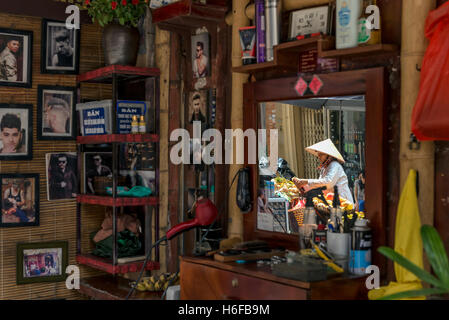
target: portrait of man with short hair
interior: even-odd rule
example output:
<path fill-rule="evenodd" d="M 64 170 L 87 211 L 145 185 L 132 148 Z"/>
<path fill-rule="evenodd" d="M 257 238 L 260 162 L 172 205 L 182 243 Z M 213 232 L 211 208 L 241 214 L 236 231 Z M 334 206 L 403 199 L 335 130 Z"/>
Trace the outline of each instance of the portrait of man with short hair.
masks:
<path fill-rule="evenodd" d="M 209 33 L 200 33 L 202 34 L 192 36 L 192 69 L 194 78 L 201 78 L 205 77 L 210 76 L 210 65 L 209 61 L 210 53 L 210 48 Z"/>
<path fill-rule="evenodd" d="M 25 105 L 18 105 L 0 104 L 0 160 L 14 160 L 29 159 L 31 156 L 31 139 L 32 129 L 31 127 L 32 123 L 30 118 L 31 116 L 31 106 Z"/>
<path fill-rule="evenodd" d="M 7 86 L 12 86 L 31 87 L 31 56 L 32 32 L 7 29 L 0 29 L 0 85 Z"/>
<path fill-rule="evenodd" d="M 46 154 L 47 182 L 48 184 L 47 189 L 49 201 L 75 198 L 79 192 L 79 188 L 77 164 L 77 153 L 68 153 L 52 154 Z"/>
<path fill-rule="evenodd" d="M 75 132 L 74 127 L 75 123 L 74 114 L 74 104 L 76 91 L 74 87 L 44 86 L 39 84 L 38 89 L 38 136 L 39 140 L 73 140 L 75 137 Z"/>
<path fill-rule="evenodd" d="M 65 22 L 55 21 L 44 19 L 42 23 L 42 48 L 41 73 L 48 73 L 77 74 L 79 69 L 79 30 L 66 28 Z"/>

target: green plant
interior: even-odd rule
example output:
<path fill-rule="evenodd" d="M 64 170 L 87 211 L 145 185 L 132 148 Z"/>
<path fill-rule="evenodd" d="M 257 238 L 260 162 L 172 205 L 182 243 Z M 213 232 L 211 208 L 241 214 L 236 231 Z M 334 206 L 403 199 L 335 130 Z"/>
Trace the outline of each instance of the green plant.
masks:
<path fill-rule="evenodd" d="M 84 4 L 87 9 L 89 15 L 92 19 L 93 22 L 98 22 L 103 27 L 112 22 L 117 22 L 124 26 L 130 26 L 137 27 L 140 18 L 144 15 L 148 0 L 85 0 Z"/>
<path fill-rule="evenodd" d="M 402 292 L 384 297 L 380 300 L 388 300 L 417 297 L 420 296 L 439 295 L 449 293 L 449 261 L 442 241 L 438 233 L 434 227 L 426 225 L 421 227 L 421 233 L 423 244 L 423 246 L 436 277 L 416 265 L 392 249 L 387 247 L 381 247 L 377 250 L 385 256 L 414 274 L 421 280 L 432 285 L 432 288 Z"/>

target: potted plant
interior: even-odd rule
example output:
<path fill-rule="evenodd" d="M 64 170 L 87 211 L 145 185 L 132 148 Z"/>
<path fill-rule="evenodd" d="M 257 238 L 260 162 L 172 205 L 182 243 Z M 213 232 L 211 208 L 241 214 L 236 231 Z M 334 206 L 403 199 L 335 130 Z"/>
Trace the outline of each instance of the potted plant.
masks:
<path fill-rule="evenodd" d="M 136 65 L 140 36 L 137 26 L 139 21 L 145 13 L 148 0 L 85 0 L 84 4 L 87 8 L 88 13 L 93 22 L 97 22 L 104 28 L 103 35 L 103 46 L 105 58 L 105 65 L 117 64 L 122 65 Z"/>

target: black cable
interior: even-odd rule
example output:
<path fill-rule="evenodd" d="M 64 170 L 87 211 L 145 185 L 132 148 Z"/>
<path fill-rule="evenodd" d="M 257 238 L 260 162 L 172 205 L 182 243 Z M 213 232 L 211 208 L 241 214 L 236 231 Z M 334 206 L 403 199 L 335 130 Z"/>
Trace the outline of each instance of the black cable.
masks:
<path fill-rule="evenodd" d="M 149 250 L 148 254 L 146 256 L 145 260 L 143 264 L 139 275 L 138 278 L 135 283 L 130 290 L 125 298 L 125 300 L 128 300 L 131 295 L 132 295 L 134 291 L 141 279 L 147 263 L 150 256 L 151 256 L 151 252 L 153 248 L 160 244 L 162 241 L 166 241 L 167 240 L 166 236 L 164 236 L 152 245 L 152 246 Z"/>

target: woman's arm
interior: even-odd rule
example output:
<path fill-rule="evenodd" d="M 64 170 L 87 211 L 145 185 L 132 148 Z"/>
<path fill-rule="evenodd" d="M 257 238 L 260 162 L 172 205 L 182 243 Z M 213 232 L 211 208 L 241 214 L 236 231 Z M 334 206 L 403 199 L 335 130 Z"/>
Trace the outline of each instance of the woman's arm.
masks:
<path fill-rule="evenodd" d="M 308 185 L 313 189 L 325 186 L 328 189 L 332 189 L 336 184 L 341 175 L 339 174 L 340 168 L 342 169 L 340 164 L 336 162 L 332 162 L 329 166 L 329 168 L 326 173 L 325 176 L 323 176 L 318 179 L 308 179 Z"/>

